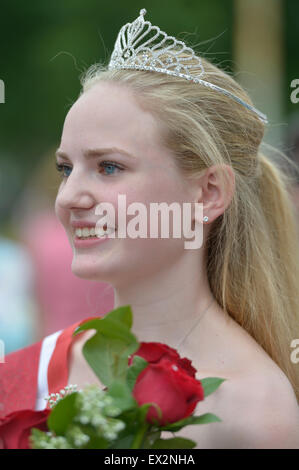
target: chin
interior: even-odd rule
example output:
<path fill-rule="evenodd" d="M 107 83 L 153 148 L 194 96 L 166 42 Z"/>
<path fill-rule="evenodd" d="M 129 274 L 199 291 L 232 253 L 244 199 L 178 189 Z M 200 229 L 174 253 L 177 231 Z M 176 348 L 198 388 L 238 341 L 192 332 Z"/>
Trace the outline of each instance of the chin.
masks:
<path fill-rule="evenodd" d="M 95 276 L 95 273 L 89 268 L 78 268 L 77 266 L 75 267 L 72 266 L 72 272 L 76 277 L 87 280 L 91 280 L 92 281 L 97 280 Z"/>
<path fill-rule="evenodd" d="M 74 257 L 72 262 L 71 269 L 73 274 L 77 277 L 88 280 L 102 282 L 113 283 L 115 276 L 119 269 L 119 265 L 113 267 L 110 262 L 97 259 L 98 260 L 93 260 L 87 257 L 85 260 Z"/>

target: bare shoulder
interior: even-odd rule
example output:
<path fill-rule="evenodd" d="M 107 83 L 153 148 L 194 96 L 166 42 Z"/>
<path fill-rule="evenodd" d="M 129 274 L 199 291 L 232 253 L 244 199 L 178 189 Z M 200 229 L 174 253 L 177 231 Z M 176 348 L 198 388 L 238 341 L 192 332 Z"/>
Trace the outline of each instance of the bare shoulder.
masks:
<path fill-rule="evenodd" d="M 198 403 L 194 414 L 198 416 L 205 413 L 212 413 L 218 416 L 222 421 L 201 425 L 191 425 L 180 431 L 180 435 L 194 440 L 197 444 L 197 448 L 210 449 L 271 449 L 288 448 L 299 449 L 299 408 L 295 393 L 286 375 L 256 342 L 240 327 L 232 322 L 222 335 L 221 339 L 213 344 L 215 352 L 208 360 L 198 356 L 194 363 L 196 370 L 201 372 L 196 377 L 201 380 L 206 377 L 221 377 L 226 379 L 216 391 Z M 196 357 L 194 353 L 189 357 Z"/>
<path fill-rule="evenodd" d="M 222 421 L 203 425 L 197 425 L 189 426 L 180 431 L 180 436 L 194 440 L 197 444 L 196 448 L 215 449 L 299 449 L 299 409 L 295 394 L 291 385 L 287 378 L 278 367 L 271 370 L 264 370 L 262 366 L 255 374 L 250 373 L 235 377 L 228 377 L 213 394 L 209 395 L 203 402 L 199 402 L 194 414 L 198 416 L 209 412 L 218 416 Z M 222 373 L 218 376 L 226 377 Z"/>
<path fill-rule="evenodd" d="M 241 420 L 235 423 L 237 435 L 244 436 L 244 440 L 252 448 L 294 448 L 299 449 L 299 405 L 293 388 L 287 376 L 259 345 L 242 328 L 241 333 L 242 343 L 244 347 L 244 356 L 240 355 L 241 361 L 238 367 L 239 371 L 234 380 L 231 380 L 231 388 L 226 389 L 228 401 L 231 392 L 238 404 Z"/>
<path fill-rule="evenodd" d="M 231 433 L 237 445 L 238 441 L 241 447 L 263 449 L 299 449 L 299 406 L 293 389 L 286 375 L 276 366 L 272 370 L 262 369 L 252 376 L 243 377 L 231 384 L 231 389 L 227 391 L 227 395 L 232 394 L 238 404 L 239 411 L 233 421 L 234 429 Z M 232 413 L 232 406 L 230 410 Z"/>

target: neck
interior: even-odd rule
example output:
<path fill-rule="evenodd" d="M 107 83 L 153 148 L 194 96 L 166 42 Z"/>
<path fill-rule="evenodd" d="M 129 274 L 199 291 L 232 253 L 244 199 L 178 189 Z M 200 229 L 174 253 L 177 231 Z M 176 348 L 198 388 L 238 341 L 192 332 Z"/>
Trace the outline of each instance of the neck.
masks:
<path fill-rule="evenodd" d="M 198 272 L 198 266 L 195 262 L 193 270 L 176 264 L 166 270 L 155 273 L 153 277 L 146 276 L 131 284 L 114 289 L 114 308 L 124 305 L 131 305 L 133 313 L 133 324 L 132 331 L 137 337 L 139 341 L 152 341 L 166 343 L 170 346 L 177 347 L 187 335 L 192 334 L 192 327 L 196 326 L 202 314 L 209 308 L 208 315 L 216 301 L 211 305 L 213 298 L 207 278 L 203 272 Z"/>

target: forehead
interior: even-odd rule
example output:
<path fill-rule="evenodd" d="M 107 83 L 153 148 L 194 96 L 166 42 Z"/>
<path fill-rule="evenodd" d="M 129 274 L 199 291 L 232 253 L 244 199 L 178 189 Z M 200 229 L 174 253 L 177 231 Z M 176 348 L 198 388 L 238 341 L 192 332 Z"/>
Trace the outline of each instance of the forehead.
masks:
<path fill-rule="evenodd" d="M 155 119 L 153 115 L 140 107 L 133 94 L 129 89 L 118 85 L 104 82 L 101 82 L 94 85 L 77 100 L 69 111 L 66 117 L 63 130 L 61 146 L 66 149 L 85 148 L 92 146 L 102 147 L 111 146 L 119 146 L 134 154 L 154 153 L 158 150 L 161 151 L 162 144 L 157 121 Z"/>

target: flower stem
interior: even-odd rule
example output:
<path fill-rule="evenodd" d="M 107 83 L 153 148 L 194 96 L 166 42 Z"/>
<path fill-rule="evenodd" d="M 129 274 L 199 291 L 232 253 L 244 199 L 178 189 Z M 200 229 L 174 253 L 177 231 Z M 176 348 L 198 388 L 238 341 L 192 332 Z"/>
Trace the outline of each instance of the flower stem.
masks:
<path fill-rule="evenodd" d="M 138 431 L 135 436 L 132 443 L 131 448 L 132 449 L 137 449 L 141 448 L 145 435 L 149 427 L 149 423 L 145 422 L 144 422 L 142 426 L 138 429 Z"/>

